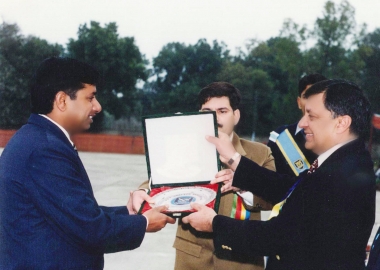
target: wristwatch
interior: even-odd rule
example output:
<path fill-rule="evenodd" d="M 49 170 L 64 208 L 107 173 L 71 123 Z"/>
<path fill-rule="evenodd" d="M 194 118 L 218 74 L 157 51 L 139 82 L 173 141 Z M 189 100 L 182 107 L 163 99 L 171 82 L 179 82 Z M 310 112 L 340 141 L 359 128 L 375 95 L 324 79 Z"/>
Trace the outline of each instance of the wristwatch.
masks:
<path fill-rule="evenodd" d="M 236 153 L 231 157 L 227 163 L 229 164 L 227 165 L 232 165 L 235 161 L 237 158 L 241 156 L 238 152 L 234 152 Z"/>

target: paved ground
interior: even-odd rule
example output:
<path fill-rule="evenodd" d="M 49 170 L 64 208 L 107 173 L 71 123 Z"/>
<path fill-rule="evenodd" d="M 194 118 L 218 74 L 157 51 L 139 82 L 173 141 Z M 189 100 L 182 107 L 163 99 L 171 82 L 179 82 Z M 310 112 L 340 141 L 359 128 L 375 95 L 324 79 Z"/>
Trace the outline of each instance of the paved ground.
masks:
<path fill-rule="evenodd" d="M 88 173 L 91 180 L 96 198 L 100 204 L 110 206 L 125 205 L 129 197 L 129 191 L 135 189 L 143 181 L 147 178 L 145 156 L 137 155 L 111 154 L 79 152 L 80 156 Z M 158 270 L 164 270 L 171 269 L 174 264 L 174 250 L 172 246 L 174 239 L 176 229 L 176 225 L 169 225 L 159 232 L 147 234 L 140 248 L 132 251 L 128 251 L 105 255 L 105 270 L 118 270 L 122 269 L 143 270 L 147 269 Z M 375 233 L 380 224 L 380 196 L 378 191 L 376 201 L 376 219 L 373 231 L 369 241 L 371 243 Z M 0 155 L 2 150 L 0 147 Z"/>
<path fill-rule="evenodd" d="M 125 205 L 129 197 L 129 191 L 137 188 L 143 181 L 147 179 L 147 173 L 145 156 L 140 155 L 110 154 L 79 152 L 80 156 L 88 173 L 92 183 L 95 195 L 99 204 L 109 206 Z M 177 225 L 168 224 L 165 228 L 156 233 L 150 233 L 146 235 L 142 244 L 138 249 L 132 251 L 128 251 L 105 255 L 105 270 L 134 269 L 141 269 L 164 270 L 171 269 L 174 264 L 174 250 L 172 247 Z"/>

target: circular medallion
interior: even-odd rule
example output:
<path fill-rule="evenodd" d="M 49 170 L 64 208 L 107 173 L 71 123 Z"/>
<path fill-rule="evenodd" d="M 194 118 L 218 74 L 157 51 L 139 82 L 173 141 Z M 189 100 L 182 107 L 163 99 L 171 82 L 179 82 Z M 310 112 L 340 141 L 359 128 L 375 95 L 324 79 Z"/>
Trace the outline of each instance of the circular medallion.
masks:
<path fill-rule="evenodd" d="M 192 209 L 190 203 L 194 202 L 199 203 L 205 205 L 209 203 L 216 198 L 216 192 L 211 189 L 203 187 L 177 187 L 179 188 L 174 188 L 166 190 L 151 197 L 155 200 L 155 206 L 169 205 L 168 211 L 183 211 Z"/>

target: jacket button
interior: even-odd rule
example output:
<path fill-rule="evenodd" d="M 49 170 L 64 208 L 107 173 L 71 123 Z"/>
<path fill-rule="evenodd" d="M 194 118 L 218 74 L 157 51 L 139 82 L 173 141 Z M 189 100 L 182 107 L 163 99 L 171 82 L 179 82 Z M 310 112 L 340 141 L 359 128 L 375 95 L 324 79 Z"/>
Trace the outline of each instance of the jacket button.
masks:
<path fill-rule="evenodd" d="M 276 255 L 277 260 L 280 260 L 280 256 L 278 255 Z"/>
<path fill-rule="evenodd" d="M 222 247 L 223 249 L 232 250 L 231 247 L 225 246 L 227 245 L 222 245 Z"/>

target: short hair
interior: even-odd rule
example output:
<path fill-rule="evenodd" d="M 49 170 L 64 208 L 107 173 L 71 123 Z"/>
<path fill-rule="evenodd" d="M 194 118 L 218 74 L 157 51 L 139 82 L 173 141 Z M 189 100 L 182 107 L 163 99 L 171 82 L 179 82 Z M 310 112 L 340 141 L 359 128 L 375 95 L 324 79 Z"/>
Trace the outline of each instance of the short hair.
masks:
<path fill-rule="evenodd" d="M 240 101 L 241 99 L 241 95 L 239 90 L 231 84 L 226 82 L 213 82 L 202 89 L 198 94 L 198 100 L 199 108 L 201 108 L 203 104 L 204 104 L 212 98 L 215 97 L 228 97 L 231 107 L 234 111 L 239 108 Z"/>
<path fill-rule="evenodd" d="M 320 74 L 317 73 L 306 75 L 300 79 L 298 86 L 299 97 L 301 97 L 302 92 L 303 92 L 308 85 L 312 85 L 316 83 L 327 79 L 326 77 Z"/>
<path fill-rule="evenodd" d="M 358 136 L 363 139 L 368 139 L 372 114 L 370 103 L 359 86 L 349 81 L 338 79 L 331 80 L 327 80 L 313 84 L 305 93 L 305 98 L 321 93 L 324 93 L 324 107 L 332 113 L 333 118 L 340 116 L 347 115 L 351 117 L 352 121 L 350 128 L 350 132 Z"/>
<path fill-rule="evenodd" d="M 72 100 L 76 99 L 76 95 L 77 91 L 84 88 L 84 84 L 98 85 L 100 78 L 100 74 L 96 69 L 88 64 L 79 61 L 71 58 L 51 57 L 43 61 L 37 69 L 32 80 L 32 85 L 30 89 L 31 97 L 31 107 L 32 113 L 47 114 L 53 110 L 53 104 L 56 94 L 60 91 L 62 91 L 69 95 Z"/>

